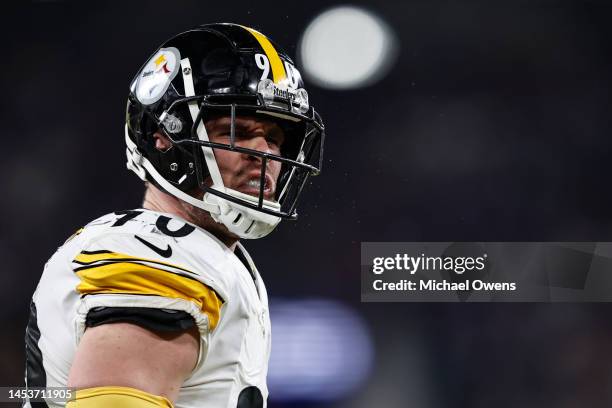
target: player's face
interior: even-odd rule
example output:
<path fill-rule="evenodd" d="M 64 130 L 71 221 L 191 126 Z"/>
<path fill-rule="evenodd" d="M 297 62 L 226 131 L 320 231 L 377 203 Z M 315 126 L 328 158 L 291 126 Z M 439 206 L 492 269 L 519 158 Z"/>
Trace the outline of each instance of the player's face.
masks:
<path fill-rule="evenodd" d="M 262 159 L 251 155 L 219 149 L 214 149 L 215 156 L 225 187 L 258 197 L 260 189 L 260 179 L 262 167 Z M 236 117 L 235 130 L 235 145 L 241 147 L 260 151 L 276 155 L 280 155 L 282 145 L 285 137 L 282 129 L 272 121 L 256 117 L 243 116 Z M 230 144 L 230 135 L 231 119 L 228 115 L 205 122 L 210 142 Z M 268 160 L 266 166 L 264 196 L 265 200 L 273 200 L 276 191 L 277 180 L 281 170 L 281 163 L 273 160 Z"/>

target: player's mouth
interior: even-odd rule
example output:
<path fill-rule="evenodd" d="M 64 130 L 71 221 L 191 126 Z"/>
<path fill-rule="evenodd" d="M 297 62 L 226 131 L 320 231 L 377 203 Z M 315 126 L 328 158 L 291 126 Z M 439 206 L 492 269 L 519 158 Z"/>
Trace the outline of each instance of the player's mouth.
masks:
<path fill-rule="evenodd" d="M 243 193 L 257 197 L 259 197 L 261 184 L 260 174 L 253 174 L 244 182 L 238 186 L 237 190 Z M 263 191 L 264 199 L 269 200 L 273 199 L 275 191 L 275 184 L 271 177 L 266 173 L 264 180 L 264 186 Z"/>

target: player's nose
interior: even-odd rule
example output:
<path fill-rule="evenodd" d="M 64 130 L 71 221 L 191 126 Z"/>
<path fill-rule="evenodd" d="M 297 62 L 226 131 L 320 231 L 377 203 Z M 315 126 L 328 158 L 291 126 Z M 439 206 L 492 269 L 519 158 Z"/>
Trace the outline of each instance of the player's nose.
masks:
<path fill-rule="evenodd" d="M 246 140 L 244 147 L 265 153 L 271 153 L 271 150 L 268 144 L 265 134 L 258 134 L 254 135 Z"/>

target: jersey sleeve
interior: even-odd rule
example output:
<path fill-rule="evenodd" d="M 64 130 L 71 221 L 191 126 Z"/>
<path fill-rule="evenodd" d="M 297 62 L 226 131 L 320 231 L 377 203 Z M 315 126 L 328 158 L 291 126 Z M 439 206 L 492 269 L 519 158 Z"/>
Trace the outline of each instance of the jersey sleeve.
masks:
<path fill-rule="evenodd" d="M 217 283 L 207 277 L 206 264 L 195 264 L 174 240 L 152 234 L 110 233 L 91 239 L 84 243 L 72 261 L 72 269 L 78 280 L 75 290 L 81 296 L 77 311 L 77 343 L 86 327 L 121 321 L 132 322 L 155 330 L 184 329 L 196 325 L 205 344 L 219 322 L 223 301 L 221 288 L 214 289 Z"/>
<path fill-rule="evenodd" d="M 152 330 L 162 332 L 169 332 L 184 331 L 190 329 L 195 326 L 195 320 L 191 315 L 184 311 L 176 310 L 139 307 L 104 306 L 91 309 L 87 314 L 85 325 L 87 327 L 93 327 L 105 324 L 119 322 L 126 322 L 133 323 Z"/>

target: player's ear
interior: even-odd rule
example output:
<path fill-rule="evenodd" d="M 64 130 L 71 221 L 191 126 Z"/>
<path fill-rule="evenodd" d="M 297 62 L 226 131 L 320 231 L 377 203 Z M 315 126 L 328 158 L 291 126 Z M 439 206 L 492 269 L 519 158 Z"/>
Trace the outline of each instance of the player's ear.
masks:
<path fill-rule="evenodd" d="M 169 138 L 164 134 L 160 131 L 158 129 L 153 135 L 153 136 L 155 140 L 155 145 L 156 149 L 161 150 L 159 151 L 165 152 L 169 150 L 172 146 L 172 144 Z"/>

